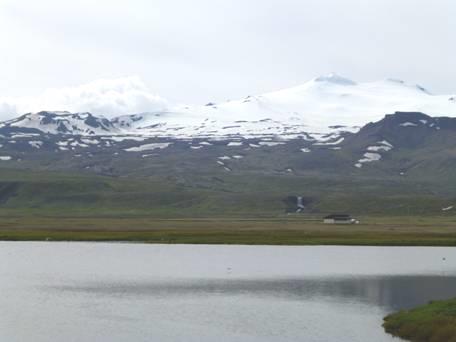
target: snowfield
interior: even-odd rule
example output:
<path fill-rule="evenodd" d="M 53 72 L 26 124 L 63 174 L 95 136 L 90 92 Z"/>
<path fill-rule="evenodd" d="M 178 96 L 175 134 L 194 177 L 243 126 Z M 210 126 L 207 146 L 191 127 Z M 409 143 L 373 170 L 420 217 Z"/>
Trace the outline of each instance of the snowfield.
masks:
<path fill-rule="evenodd" d="M 29 113 L 18 118 L 0 123 L 1 127 L 36 129 L 48 134 L 67 134 L 91 136 L 99 136 L 104 140 L 119 142 L 126 140 L 140 141 L 151 137 L 180 139 L 231 140 L 228 146 L 242 146 L 242 139 L 257 138 L 264 140 L 260 145 L 250 144 L 250 147 L 271 146 L 281 144 L 274 142 L 299 138 L 314 143 L 323 145 L 337 145 L 342 141 L 344 132 L 356 132 L 367 123 L 380 120 L 386 115 L 397 111 L 412 112 L 422 112 L 432 116 L 443 116 L 456 117 L 456 103 L 454 95 L 435 95 L 419 85 L 408 84 L 400 80 L 390 79 L 373 82 L 359 83 L 332 73 L 328 75 L 317 77 L 299 86 L 259 95 L 247 96 L 242 99 L 204 105 L 176 105 L 170 107 L 165 111 L 118 116 L 110 120 L 87 113 L 49 112 Z M 409 128 L 417 124 L 404 122 L 401 126 Z M 101 143 L 96 140 L 82 142 L 88 144 Z M 210 145 L 209 141 L 202 141 L 199 145 Z M 271 143 L 265 144 L 265 139 L 271 139 Z M 151 146 L 146 149 L 160 148 Z"/>
<path fill-rule="evenodd" d="M 116 120 L 124 123 L 128 122 L 128 127 L 147 135 L 181 137 L 225 137 L 230 138 L 279 137 L 286 139 L 303 138 L 323 142 L 325 135 L 332 133 L 331 139 L 335 139 L 344 131 L 355 132 L 366 123 L 380 120 L 386 114 L 398 111 L 420 111 L 432 116 L 456 116 L 456 103 L 448 100 L 453 96 L 445 95 L 434 95 L 419 85 L 411 85 L 399 80 L 390 79 L 374 82 L 358 83 L 334 74 L 328 74 L 314 79 L 299 86 L 261 95 L 248 96 L 243 99 L 202 106 L 177 106 L 166 112 L 141 114 L 132 116 L 124 116 Z"/>

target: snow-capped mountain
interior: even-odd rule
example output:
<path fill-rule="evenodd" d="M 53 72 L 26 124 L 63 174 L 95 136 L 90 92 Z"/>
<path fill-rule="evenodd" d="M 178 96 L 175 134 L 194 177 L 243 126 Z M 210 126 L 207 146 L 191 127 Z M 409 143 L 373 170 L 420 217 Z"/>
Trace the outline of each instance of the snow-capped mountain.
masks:
<path fill-rule="evenodd" d="M 209 103 L 204 106 L 178 106 L 167 112 L 140 114 L 115 118 L 112 122 L 122 129 L 148 135 L 177 137 L 214 136 L 225 137 L 240 136 L 244 137 L 265 136 L 279 136 L 284 139 L 291 139 L 301 136 L 317 137 L 323 134 L 332 133 L 336 134 L 341 131 L 356 131 L 366 123 L 381 119 L 387 113 L 402 111 L 423 112 L 433 116 L 456 116 L 456 97 L 449 95 L 434 95 L 419 85 L 410 85 L 400 80 L 390 79 L 376 82 L 358 83 L 334 74 L 318 77 L 300 86 L 255 96 L 248 96 L 240 100 L 223 102 L 219 104 Z"/>
<path fill-rule="evenodd" d="M 30 113 L 3 123 L 2 128 L 26 128 L 52 134 L 97 135 L 138 135 L 146 137 L 177 138 L 206 138 L 221 139 L 254 138 L 259 137 L 286 140 L 300 138 L 312 141 L 325 141 L 329 139 L 335 139 L 344 132 L 355 132 L 366 123 L 380 120 L 386 114 L 398 111 L 411 112 L 422 112 L 432 116 L 456 117 L 456 96 L 448 95 L 434 95 L 419 85 L 411 85 L 399 80 L 390 79 L 376 82 L 359 83 L 334 74 L 321 76 L 299 86 L 261 95 L 249 96 L 239 100 L 229 101 L 218 104 L 211 103 L 197 106 L 176 106 L 167 111 L 118 116 L 110 120 L 87 113 L 49 112 Z"/>
<path fill-rule="evenodd" d="M 119 131 L 108 119 L 95 116 L 89 113 L 71 113 L 64 111 L 60 112 L 42 111 L 43 112 L 25 114 L 19 117 L 2 123 L 0 128 L 13 130 L 18 128 L 22 128 L 40 131 L 44 133 L 70 135 L 92 135 L 115 134 L 119 132 Z"/>

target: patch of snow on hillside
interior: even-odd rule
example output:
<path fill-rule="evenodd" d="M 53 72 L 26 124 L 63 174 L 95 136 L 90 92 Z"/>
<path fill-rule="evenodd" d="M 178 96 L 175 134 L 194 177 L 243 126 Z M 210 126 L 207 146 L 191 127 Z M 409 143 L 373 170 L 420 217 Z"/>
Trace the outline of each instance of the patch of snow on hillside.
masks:
<path fill-rule="evenodd" d="M 245 157 L 241 155 L 240 155 L 233 155 L 232 158 L 237 159 L 241 159 Z"/>
<path fill-rule="evenodd" d="M 407 127 L 413 127 L 417 126 L 417 124 L 410 122 L 404 122 L 406 123 L 402 123 L 398 126 Z"/>
<path fill-rule="evenodd" d="M 382 145 L 378 146 L 371 146 L 367 147 L 367 151 L 375 152 L 382 151 L 388 151 L 392 149 L 390 146 L 385 145 Z"/>
<path fill-rule="evenodd" d="M 148 137 L 130 136 L 116 136 L 112 135 L 114 136 L 104 137 L 100 138 L 106 140 L 111 140 L 117 142 L 121 142 L 126 140 L 141 141 L 148 139 Z"/>
<path fill-rule="evenodd" d="M 379 153 L 367 152 L 362 156 L 365 158 L 360 159 L 355 165 L 355 167 L 360 168 L 361 168 L 364 163 L 368 163 L 380 160 L 381 159 L 381 155 Z"/>
<path fill-rule="evenodd" d="M 337 145 L 343 142 L 344 141 L 344 137 L 341 137 L 335 141 L 323 142 L 314 143 L 313 145 L 320 146 L 322 146 Z"/>
<path fill-rule="evenodd" d="M 3 161 L 8 161 L 12 159 L 12 157 L 10 156 L 0 156 L 0 160 Z"/>
<path fill-rule="evenodd" d="M 201 146 L 190 146 L 191 149 L 196 150 L 203 148 L 203 146 L 199 145 Z"/>
<path fill-rule="evenodd" d="M 125 149 L 124 150 L 128 152 L 138 152 L 142 151 L 158 149 L 162 149 L 166 148 L 172 144 L 173 143 L 149 143 L 151 144 L 146 144 L 135 147 L 133 147 Z"/>
<path fill-rule="evenodd" d="M 18 134 L 14 134 L 10 137 L 13 139 L 20 138 L 31 138 L 36 137 L 41 135 L 37 133 L 16 133 Z"/>
<path fill-rule="evenodd" d="M 230 142 L 226 145 L 229 147 L 241 146 L 244 144 L 241 142 L 231 141 L 233 142 Z"/>
<path fill-rule="evenodd" d="M 28 143 L 33 147 L 39 149 L 43 144 L 43 142 L 41 141 L 29 141 Z"/>
<path fill-rule="evenodd" d="M 223 157 L 218 157 L 218 159 L 223 160 L 229 160 L 232 158 L 228 156 L 221 156 Z"/>
<path fill-rule="evenodd" d="M 365 157 L 359 160 L 360 163 L 365 163 L 370 162 L 377 161 L 381 159 L 381 155 L 379 153 L 375 153 L 367 152 L 362 156 Z"/>
<path fill-rule="evenodd" d="M 377 143 L 388 146 L 392 148 L 393 148 L 393 145 L 387 141 L 385 140 L 381 140 L 383 141 L 378 141 Z"/>
<path fill-rule="evenodd" d="M 85 148 L 90 146 L 89 145 L 82 143 L 81 143 L 77 141 L 74 141 L 68 144 L 73 147 L 81 147 Z"/>
<path fill-rule="evenodd" d="M 259 144 L 261 146 L 266 146 L 271 147 L 275 146 L 282 145 L 285 143 L 283 142 L 266 141 L 260 141 Z"/>
<path fill-rule="evenodd" d="M 453 209 L 453 206 L 450 206 L 448 207 L 443 208 L 440 210 L 444 211 L 448 211 Z"/>
<path fill-rule="evenodd" d="M 96 139 L 90 139 L 82 138 L 81 141 L 86 144 L 89 144 L 96 145 L 100 144 L 100 141 Z"/>
<path fill-rule="evenodd" d="M 312 151 L 308 148 L 301 148 L 301 150 L 300 148 L 301 152 L 308 153 Z"/>

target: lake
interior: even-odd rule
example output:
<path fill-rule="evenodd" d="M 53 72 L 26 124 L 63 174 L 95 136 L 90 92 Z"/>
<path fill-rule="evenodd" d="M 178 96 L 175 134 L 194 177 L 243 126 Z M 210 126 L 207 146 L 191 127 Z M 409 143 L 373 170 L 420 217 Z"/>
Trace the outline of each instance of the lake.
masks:
<path fill-rule="evenodd" d="M 393 311 L 426 303 L 430 300 L 456 297 L 456 249 L 429 247 L 351 247 L 180 245 L 159 245 L 112 243 L 16 242 L 0 242 L 0 341 L 66 341 L 326 341 L 386 341 L 397 340 L 384 333 L 381 326 L 383 316 Z"/>

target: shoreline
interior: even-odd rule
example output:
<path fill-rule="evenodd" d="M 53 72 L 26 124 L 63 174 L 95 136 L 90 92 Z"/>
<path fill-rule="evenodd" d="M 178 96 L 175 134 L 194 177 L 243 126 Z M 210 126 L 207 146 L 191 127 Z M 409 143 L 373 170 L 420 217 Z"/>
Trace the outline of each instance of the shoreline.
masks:
<path fill-rule="evenodd" d="M 412 233 L 369 232 L 365 231 L 355 232 L 332 232 L 276 230 L 253 230 L 249 231 L 225 230 L 214 230 L 210 231 L 204 230 L 167 230 L 121 231 L 95 230 L 76 231 L 70 230 L 0 230 L 0 241 L 85 242 L 164 244 L 181 244 L 232 245 L 266 245 L 289 246 L 390 246 L 405 247 L 409 246 L 450 247 L 456 246 L 456 234 Z"/>
<path fill-rule="evenodd" d="M 408 310 L 402 310 L 384 317 L 383 327 L 386 333 L 399 338 L 411 341 L 423 341 L 446 342 L 456 341 L 456 298 L 446 300 L 432 301 L 426 305 L 420 306 L 416 308 Z"/>
<path fill-rule="evenodd" d="M 173 218 L 167 219 L 151 217 L 65 217 L 51 217 L 29 216 L 18 217 L 4 216 L 0 218 L 0 241 L 68 241 L 176 244 L 278 245 L 302 246 L 323 245 L 358 246 L 440 246 L 451 247 L 456 246 L 456 217 L 361 217 L 361 224 L 343 225 L 325 224 L 316 220 L 293 218 L 232 218 L 228 217 L 218 218 Z"/>

